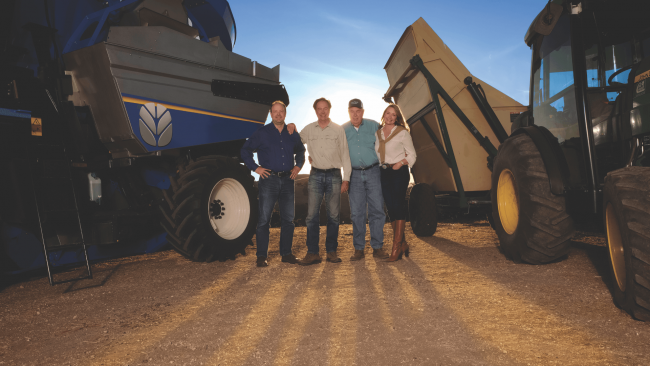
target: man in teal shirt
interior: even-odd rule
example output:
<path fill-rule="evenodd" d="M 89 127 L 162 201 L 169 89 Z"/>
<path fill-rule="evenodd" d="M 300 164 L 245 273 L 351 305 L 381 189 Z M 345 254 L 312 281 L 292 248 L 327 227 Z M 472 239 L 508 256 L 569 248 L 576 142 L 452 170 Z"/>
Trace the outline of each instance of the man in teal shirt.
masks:
<path fill-rule="evenodd" d="M 342 185 L 342 190 L 348 189 L 353 230 L 353 242 L 355 251 L 350 260 L 357 261 L 364 258 L 366 224 L 368 220 L 370 229 L 370 244 L 373 249 L 373 256 L 378 258 L 385 259 L 389 257 L 388 253 L 383 249 L 383 229 L 385 222 L 384 204 L 381 187 L 379 161 L 375 149 L 376 131 L 380 128 L 380 124 L 373 120 L 363 118 L 364 111 L 362 102 L 358 99 L 352 99 L 349 103 L 349 109 L 350 121 L 342 125 L 345 131 L 348 143 L 352 168 L 352 172 L 349 183 L 344 181 Z"/>

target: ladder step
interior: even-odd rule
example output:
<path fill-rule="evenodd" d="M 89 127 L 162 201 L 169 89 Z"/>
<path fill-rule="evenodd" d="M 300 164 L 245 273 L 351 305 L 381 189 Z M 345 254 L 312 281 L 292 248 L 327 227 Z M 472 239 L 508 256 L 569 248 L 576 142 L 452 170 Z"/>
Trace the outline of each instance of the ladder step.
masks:
<path fill-rule="evenodd" d="M 61 250 L 83 248 L 88 276 L 85 278 L 93 278 L 86 246 L 86 241 L 80 215 L 72 172 L 72 164 L 65 147 L 60 145 L 32 145 L 28 150 L 28 160 L 31 165 L 31 179 L 38 217 L 45 259 L 50 285 L 54 285 L 49 254 L 48 249 Z M 35 158 L 30 160 L 29 155 Z"/>

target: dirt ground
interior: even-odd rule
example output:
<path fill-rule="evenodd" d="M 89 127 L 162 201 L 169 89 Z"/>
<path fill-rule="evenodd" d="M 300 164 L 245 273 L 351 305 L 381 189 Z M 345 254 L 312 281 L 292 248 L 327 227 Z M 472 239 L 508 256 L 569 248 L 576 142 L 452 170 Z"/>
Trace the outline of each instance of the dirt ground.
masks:
<path fill-rule="evenodd" d="M 407 227 L 408 239 L 412 247 L 411 256 L 395 263 L 385 263 L 368 256 L 362 262 L 347 261 L 352 252 L 350 225 L 341 225 L 339 254 L 345 260 L 339 264 L 324 263 L 305 267 L 280 263 L 278 252 L 279 229 L 272 229 L 270 263 L 268 268 L 255 268 L 254 246 L 247 249 L 247 255 L 230 261 L 205 264 L 191 262 L 172 251 L 115 260 L 93 265 L 95 278 L 50 287 L 45 277 L 30 278 L 6 287 L 0 294 L 0 365 L 354 365 L 650 365 L 650 324 L 636 321 L 614 306 L 608 287 L 612 282 L 607 270 L 607 256 L 603 235 L 579 233 L 567 259 L 543 266 L 515 264 L 505 259 L 496 248 L 497 238 L 486 221 L 462 223 L 441 223 L 435 237 L 417 239 Z M 293 248 L 298 255 L 305 255 L 305 227 L 297 228 Z M 58 275 L 57 280 L 82 274 L 81 269 Z M 385 226 L 385 236 L 390 237 L 390 225 Z M 321 249 L 325 232 L 321 227 Z"/>

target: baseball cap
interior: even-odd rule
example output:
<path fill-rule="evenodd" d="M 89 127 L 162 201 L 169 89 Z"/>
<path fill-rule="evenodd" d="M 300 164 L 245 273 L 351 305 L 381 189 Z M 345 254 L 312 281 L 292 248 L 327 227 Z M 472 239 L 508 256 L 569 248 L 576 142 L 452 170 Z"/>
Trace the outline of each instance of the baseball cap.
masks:
<path fill-rule="evenodd" d="M 355 99 L 350 100 L 349 103 L 348 108 L 356 107 L 362 109 L 363 109 L 363 104 L 361 100 L 355 98 Z"/>

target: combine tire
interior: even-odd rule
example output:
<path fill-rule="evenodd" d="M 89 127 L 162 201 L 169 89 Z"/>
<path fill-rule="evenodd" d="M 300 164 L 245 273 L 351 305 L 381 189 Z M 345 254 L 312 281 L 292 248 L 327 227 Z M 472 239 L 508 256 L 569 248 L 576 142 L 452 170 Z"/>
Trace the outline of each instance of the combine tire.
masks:
<path fill-rule="evenodd" d="M 229 158 L 217 156 L 206 156 L 186 164 L 180 168 L 178 176 L 171 178 L 172 185 L 164 194 L 165 202 L 160 206 L 163 213 L 162 225 L 167 232 L 167 241 L 180 253 L 193 261 L 202 262 L 232 258 L 238 253 L 243 253 L 245 247 L 250 243 L 255 231 L 257 216 L 257 192 L 254 186 L 254 180 L 248 169 Z"/>
<path fill-rule="evenodd" d="M 551 194 L 549 179 L 539 151 L 528 135 L 520 134 L 507 139 L 501 146 L 495 160 L 492 176 L 491 198 L 492 202 L 492 214 L 496 232 L 499 238 L 501 251 L 514 262 L 524 262 L 532 264 L 541 264 L 553 261 L 567 254 L 570 246 L 570 240 L 574 232 L 573 221 L 566 211 L 565 197 Z"/>
<path fill-rule="evenodd" d="M 605 179 L 603 207 L 608 246 L 610 257 L 610 266 L 614 276 L 613 297 L 616 305 L 638 320 L 650 321 L 650 168 L 640 167 L 631 167 L 610 172 Z"/>
<path fill-rule="evenodd" d="M 421 237 L 428 237 L 435 234 L 437 227 L 437 209 L 434 190 L 431 186 L 425 183 L 418 183 L 412 189 L 409 198 L 409 212 L 411 227 L 414 234 Z"/>

